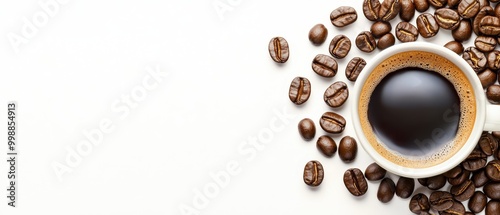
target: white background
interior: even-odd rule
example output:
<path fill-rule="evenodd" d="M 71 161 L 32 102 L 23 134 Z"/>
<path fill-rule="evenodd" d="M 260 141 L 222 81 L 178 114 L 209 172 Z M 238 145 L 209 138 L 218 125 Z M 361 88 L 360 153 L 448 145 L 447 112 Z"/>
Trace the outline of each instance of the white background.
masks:
<path fill-rule="evenodd" d="M 360 147 L 356 161 L 347 165 L 336 156 L 328 158 L 319 153 L 314 141 L 304 141 L 297 132 L 297 122 L 306 117 L 316 121 L 317 137 L 324 134 L 317 121 L 324 111 L 333 111 L 343 114 L 349 123 L 342 135 L 332 135 L 337 142 L 345 135 L 355 136 L 349 111 L 350 100 L 340 109 L 331 109 L 323 101 L 323 92 L 334 81 L 345 81 L 351 89 L 354 85 L 345 78 L 344 71 L 347 62 L 357 55 L 369 61 L 379 50 L 369 54 L 361 53 L 354 45 L 355 35 L 371 27 L 361 11 L 362 1 L 287 1 L 283 0 L 267 1 L 232 0 L 182 1 L 67 0 L 57 4 L 59 8 L 45 20 L 40 4 L 49 0 L 3 1 L 0 5 L 0 72 L 0 130 L 6 131 L 6 105 L 9 100 L 18 101 L 19 145 L 17 208 L 8 208 L 6 198 L 0 202 L 0 213 L 12 214 L 183 214 L 179 208 L 192 208 L 193 214 L 409 214 L 408 201 L 396 197 L 388 204 L 381 204 L 375 195 L 379 184 L 370 182 L 367 194 L 359 199 L 350 195 L 343 185 L 342 176 L 346 169 L 356 167 L 364 170 L 372 161 Z M 339 73 L 332 79 L 319 77 L 311 69 L 310 63 L 317 53 L 328 54 L 329 41 L 337 34 L 345 34 L 353 41 L 353 48 L 345 59 L 339 60 Z M 65 159 L 87 138 L 83 133 L 95 131 L 103 119 L 113 122 L 113 131 L 103 135 L 103 141 L 70 167 Z M 308 77 L 312 84 L 312 94 L 308 102 L 299 107 L 290 102 L 287 95 L 291 80 L 297 76 Z M 270 59 L 267 48 L 269 40 L 275 36 L 284 36 L 291 47 L 290 58 L 286 64 L 278 65 Z M 329 19 L 330 11 L 342 5 L 351 5 L 358 11 L 358 20 L 353 25 L 340 29 L 333 26 Z M 318 188 L 310 188 L 302 181 L 303 167 L 310 160 L 321 160 L 326 171 L 323 183 Z M 309 29 L 317 23 L 323 23 L 329 30 L 327 42 L 320 46 L 312 46 L 307 37 Z M 168 74 L 154 89 L 141 91 L 143 78 L 150 78 L 147 67 Z M 218 174 L 232 164 L 237 164 L 236 172 L 214 190 L 215 182 L 211 174 Z M 420 40 L 443 45 L 452 39 L 449 31 L 442 29 L 438 37 Z M 131 107 L 122 102 L 122 97 L 140 92 L 147 93 Z M 23 35 L 23 28 L 36 17 L 41 21 L 31 35 Z M 7 186 L 7 162 L 1 162 L 0 185 L 2 189 Z M 55 164 L 66 165 L 72 172 L 64 172 L 60 179 L 54 170 Z M 116 110 L 115 106 L 131 108 L 129 116 Z M 25 39 L 18 45 L 11 42 L 12 34 Z M 258 150 L 249 145 L 252 139 L 257 139 Z M 291 119 L 279 120 L 280 114 L 290 114 Z M 6 145 L 3 140 L 0 153 L 6 155 Z M 0 139 L 6 140 L 6 132 L 0 132 Z M 397 17 L 392 23 L 393 27 L 400 21 Z"/>

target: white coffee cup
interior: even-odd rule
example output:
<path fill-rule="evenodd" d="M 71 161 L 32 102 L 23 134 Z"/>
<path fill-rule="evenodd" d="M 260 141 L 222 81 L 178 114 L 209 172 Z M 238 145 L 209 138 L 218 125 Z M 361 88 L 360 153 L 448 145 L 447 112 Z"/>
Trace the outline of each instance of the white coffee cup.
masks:
<path fill-rule="evenodd" d="M 434 176 L 445 172 L 458 165 L 465 160 L 475 147 L 483 131 L 500 131 L 500 106 L 490 104 L 487 100 L 483 88 L 477 75 L 464 59 L 447 48 L 429 43 L 414 42 L 410 43 L 399 44 L 384 50 L 369 60 L 367 64 L 357 79 L 351 97 L 353 103 L 351 112 L 354 126 L 359 142 L 364 149 L 375 161 L 375 162 L 388 171 L 398 175 L 413 178 L 424 178 Z M 374 143 L 370 143 L 365 133 L 362 128 L 359 110 L 361 92 L 369 76 L 376 67 L 390 57 L 407 51 L 421 51 L 433 53 L 443 57 L 447 59 L 457 66 L 463 73 L 469 82 L 476 100 L 475 115 L 475 119 L 472 129 L 463 145 L 451 156 L 445 160 L 432 166 L 424 167 L 412 167 L 401 165 L 386 158 L 378 151 L 374 147 Z M 384 144 L 380 142 L 376 144 Z"/>

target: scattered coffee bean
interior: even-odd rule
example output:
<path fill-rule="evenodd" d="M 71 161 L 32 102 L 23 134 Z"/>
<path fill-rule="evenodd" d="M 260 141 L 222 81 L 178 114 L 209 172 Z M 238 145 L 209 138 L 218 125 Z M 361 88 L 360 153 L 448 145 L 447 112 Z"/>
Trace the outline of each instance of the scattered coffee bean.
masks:
<path fill-rule="evenodd" d="M 332 112 L 325 112 L 320 119 L 320 125 L 326 132 L 333 133 L 341 133 L 344 129 L 346 125 L 346 120 L 340 115 L 336 113 Z"/>
<path fill-rule="evenodd" d="M 500 85 L 494 84 L 490 86 L 489 86 L 486 91 L 486 95 L 489 102 L 495 104 L 499 104 L 500 102 Z M 500 153 L 500 149 L 499 152 L 497 153 Z"/>
<path fill-rule="evenodd" d="M 363 12 L 366 18 L 371 21 L 376 21 L 379 19 L 379 15 L 380 5 L 381 7 L 379 0 L 364 0 L 363 5 Z"/>
<path fill-rule="evenodd" d="M 432 6 L 437 9 L 442 8 L 442 7 L 446 6 L 447 0 L 428 0 L 431 6 Z"/>
<path fill-rule="evenodd" d="M 486 176 L 486 173 L 484 168 L 473 173 L 471 180 L 474 182 L 475 187 L 479 188 L 480 187 L 484 186 L 485 184 L 489 182 L 490 179 Z"/>
<path fill-rule="evenodd" d="M 465 214 L 465 209 L 464 205 L 460 202 L 458 201 L 454 201 L 452 206 L 449 208 L 443 211 L 439 212 L 440 215 L 460 215 Z"/>
<path fill-rule="evenodd" d="M 350 60 L 346 67 L 345 74 L 348 80 L 353 81 L 353 82 L 356 81 L 359 75 L 362 71 L 363 69 L 366 65 L 366 61 L 362 58 L 358 57 L 354 57 L 354 58 Z"/>
<path fill-rule="evenodd" d="M 377 41 L 377 47 L 382 50 L 394 45 L 395 43 L 395 38 L 393 34 L 392 33 L 388 33 L 383 36 Z"/>
<path fill-rule="evenodd" d="M 312 62 L 312 68 L 315 73 L 321 76 L 326 77 L 333 77 L 336 75 L 338 68 L 338 64 L 336 60 L 330 56 L 322 54 L 317 54 L 319 55 L 316 55 Z"/>
<path fill-rule="evenodd" d="M 436 176 L 430 177 L 428 178 L 418 179 L 418 182 L 422 185 L 432 190 L 438 190 L 445 186 L 446 184 L 446 177 L 445 177 L 442 175 L 438 175 Z"/>
<path fill-rule="evenodd" d="M 457 6 L 460 2 L 462 0 L 447 0 L 447 6 L 450 8 L 455 8 L 455 6 Z"/>
<path fill-rule="evenodd" d="M 466 19 L 468 19 L 472 18 L 478 13 L 480 9 L 480 5 L 478 0 L 461 0 L 461 1 L 458 5 L 457 9 L 460 16 Z"/>
<path fill-rule="evenodd" d="M 496 72 L 497 71 L 500 69 L 500 51 L 496 50 L 491 51 L 493 52 L 488 53 L 487 57 L 488 65 L 488 66 L 491 70 Z"/>
<path fill-rule="evenodd" d="M 367 192 L 368 186 L 367 182 L 363 175 L 363 174 L 360 169 L 354 168 L 352 168 L 345 171 L 343 178 L 344 184 L 347 189 L 352 195 L 357 196 L 361 196 L 365 194 Z"/>
<path fill-rule="evenodd" d="M 454 178 L 459 177 L 463 170 L 463 168 L 459 165 L 444 173 L 442 174 L 447 178 Z"/>
<path fill-rule="evenodd" d="M 436 21 L 441 28 L 451 30 L 456 29 L 459 25 L 461 19 L 458 13 L 454 10 L 447 8 L 440 8 L 435 11 L 434 14 Z"/>
<path fill-rule="evenodd" d="M 497 4 L 494 9 L 495 16 L 500 17 L 500 5 L 498 4 Z"/>
<path fill-rule="evenodd" d="M 316 45 L 320 45 L 325 42 L 326 38 L 327 38 L 328 32 L 327 28 L 322 24 L 318 24 L 314 26 L 313 27 L 309 32 L 309 36 L 308 34 L 309 39 L 312 43 Z"/>
<path fill-rule="evenodd" d="M 405 21 L 409 22 L 414 16 L 415 12 L 415 6 L 413 2 L 413 0 L 400 0 L 401 7 L 399 15 L 402 20 Z"/>
<path fill-rule="evenodd" d="M 303 104 L 304 103 L 309 99 L 311 91 L 311 85 L 308 79 L 303 77 L 297 77 L 292 80 L 289 90 L 289 98 L 294 104 L 299 105 Z"/>
<path fill-rule="evenodd" d="M 498 200 L 500 200 L 500 183 L 498 182 L 489 182 L 483 187 L 483 191 L 485 195 L 491 199 Z"/>
<path fill-rule="evenodd" d="M 341 81 L 337 81 L 329 86 L 326 90 L 324 94 L 324 99 L 325 103 L 331 107 L 335 107 L 334 108 L 342 106 L 348 98 L 349 94 L 348 88 L 346 84 L 345 83 Z"/>
<path fill-rule="evenodd" d="M 475 213 L 479 213 L 485 209 L 487 202 L 487 198 L 485 194 L 480 191 L 476 191 L 469 201 L 468 204 L 468 209 Z"/>
<path fill-rule="evenodd" d="M 460 21 L 458 26 L 456 29 L 452 30 L 452 35 L 455 40 L 461 42 L 468 40 L 471 36 L 473 31 L 472 32 L 472 28 L 470 20 L 465 19 Z"/>
<path fill-rule="evenodd" d="M 366 52 L 372 52 L 376 47 L 376 41 L 371 32 L 367 31 L 362 31 L 356 38 L 356 45 L 361 51 Z"/>
<path fill-rule="evenodd" d="M 347 162 L 352 162 L 355 158 L 357 154 L 357 143 L 355 139 L 349 136 L 346 136 L 342 138 L 339 144 L 339 156 L 342 161 Z"/>
<path fill-rule="evenodd" d="M 388 22 L 378 21 L 371 25 L 370 31 L 373 35 L 374 37 L 379 38 L 384 35 L 390 32 L 392 28 L 390 23 Z"/>
<path fill-rule="evenodd" d="M 500 141 L 500 131 L 493 131 L 491 134 Z"/>
<path fill-rule="evenodd" d="M 430 206 L 428 198 L 425 194 L 421 193 L 418 193 L 411 198 L 409 205 L 410 211 L 416 214 L 422 214 L 422 212 L 427 212 L 430 210 Z"/>
<path fill-rule="evenodd" d="M 310 186 L 317 186 L 321 184 L 323 180 L 324 174 L 324 170 L 322 164 L 318 161 L 312 160 L 314 161 L 309 161 L 306 165 L 304 169 L 303 179 L 306 184 Z"/>
<path fill-rule="evenodd" d="M 342 6 L 332 11 L 330 15 L 330 19 L 332 24 L 337 27 L 344 27 L 356 21 L 357 19 L 357 14 L 355 9 L 349 6 Z"/>
<path fill-rule="evenodd" d="M 463 168 L 466 170 L 471 171 L 475 171 L 480 169 L 486 166 L 487 160 L 487 156 L 480 149 L 476 148 L 471 153 L 462 163 Z"/>
<path fill-rule="evenodd" d="M 487 132 L 484 132 L 481 136 L 480 140 L 478 142 L 479 147 L 480 147 L 484 154 L 485 154 L 488 156 L 490 156 L 494 154 L 494 153 L 498 148 L 498 142 L 496 138 L 491 134 Z M 486 70 L 482 72 L 483 74 Z"/>
<path fill-rule="evenodd" d="M 464 52 L 462 58 L 471 66 L 476 73 L 478 73 L 484 70 L 487 66 L 487 59 L 485 55 L 475 47 L 469 47 L 464 50 Z"/>
<path fill-rule="evenodd" d="M 378 189 L 377 193 L 377 197 L 380 202 L 385 203 L 389 202 L 394 196 L 396 189 L 394 182 L 389 178 L 384 178 L 381 182 Z"/>
<path fill-rule="evenodd" d="M 453 178 L 449 178 L 447 179 L 449 184 L 454 185 L 458 185 L 469 179 L 470 175 L 471 172 L 467 170 L 463 170 L 457 177 Z"/>
<path fill-rule="evenodd" d="M 493 160 L 489 162 L 485 168 L 485 170 L 486 176 L 490 179 L 495 182 L 500 182 L 500 161 L 498 160 Z"/>
<path fill-rule="evenodd" d="M 401 4 L 400 4 L 399 0 L 384 0 L 380 6 L 379 15 L 380 20 L 385 21 L 389 21 L 396 17 L 398 14 L 401 8 Z"/>
<path fill-rule="evenodd" d="M 429 9 L 430 5 L 428 1 L 429 0 L 413 0 L 415 7 L 415 8 L 417 11 L 422 13 L 423 12 L 427 11 Z"/>
<path fill-rule="evenodd" d="M 460 201 L 460 202 L 465 201 L 471 198 L 474 193 L 476 188 L 471 180 L 467 180 L 462 183 L 451 187 L 450 192 L 453 196 L 455 200 Z"/>
<path fill-rule="evenodd" d="M 451 41 L 447 43 L 443 46 L 445 47 L 460 55 L 461 54 L 463 53 L 464 49 L 463 45 L 462 44 L 462 43 L 455 41 Z"/>
<path fill-rule="evenodd" d="M 452 207 L 455 201 L 454 201 L 452 196 L 449 192 L 441 191 L 435 191 L 433 192 L 432 192 L 429 198 L 429 202 L 432 209 L 439 211 L 443 211 Z"/>
<path fill-rule="evenodd" d="M 439 26 L 436 21 L 433 15 L 429 13 L 423 13 L 418 16 L 416 21 L 417 23 L 417 28 L 421 36 L 425 38 L 429 38 L 434 36 L 438 33 L 439 29 Z"/>
<path fill-rule="evenodd" d="M 475 40 L 474 44 L 477 49 L 483 52 L 489 52 L 494 50 L 497 44 L 497 42 L 495 38 L 490 36 L 478 36 Z"/>
<path fill-rule="evenodd" d="M 381 167 L 377 164 L 376 163 L 372 163 L 366 168 L 365 173 L 365 177 L 370 181 L 377 181 L 383 179 L 385 176 L 387 171 Z"/>
<path fill-rule="evenodd" d="M 284 38 L 280 37 L 274 37 L 276 38 L 272 38 L 270 42 L 268 47 L 270 56 L 275 62 L 280 63 L 284 63 L 288 60 L 289 56 L 289 47 L 287 42 Z"/>
<path fill-rule="evenodd" d="M 323 135 L 318 138 L 316 145 L 319 150 L 320 151 L 326 156 L 331 157 L 336 153 L 337 149 L 337 145 L 335 141 L 331 137 L 327 135 Z"/>
<path fill-rule="evenodd" d="M 473 27 L 473 30 L 476 35 L 480 36 L 481 32 L 479 31 L 480 23 L 481 19 L 488 15 L 494 15 L 494 11 L 492 7 L 488 5 L 480 9 L 478 13 L 474 19 L 472 27 Z"/>
<path fill-rule="evenodd" d="M 413 193 L 415 185 L 415 180 L 412 178 L 400 177 L 397 183 L 396 188 L 396 195 L 404 199 L 409 198 Z M 365 173 L 366 175 L 366 170 Z"/>
<path fill-rule="evenodd" d="M 396 30 L 396 36 L 399 41 L 404 42 L 412 42 L 417 40 L 419 34 L 418 31 L 417 27 L 408 22 L 400 22 L 396 27 L 395 32 Z"/>
<path fill-rule="evenodd" d="M 351 42 L 349 38 L 344 35 L 336 35 L 332 40 L 329 47 L 329 51 L 332 56 L 336 58 L 341 59 L 345 57 L 349 52 L 351 48 Z"/>
<path fill-rule="evenodd" d="M 495 36 L 499 34 L 500 34 L 500 18 L 493 16 L 488 15 L 481 19 L 481 20 L 479 23 L 479 31 L 484 34 L 486 35 Z"/>
<path fill-rule="evenodd" d="M 298 129 L 301 136 L 306 140 L 310 140 L 314 138 L 316 131 L 316 129 L 314 123 L 311 119 L 307 118 L 305 118 L 301 120 L 298 125 Z"/>
<path fill-rule="evenodd" d="M 485 211 L 485 215 L 496 215 L 500 214 L 500 201 L 495 200 L 491 200 L 487 203 Z"/>

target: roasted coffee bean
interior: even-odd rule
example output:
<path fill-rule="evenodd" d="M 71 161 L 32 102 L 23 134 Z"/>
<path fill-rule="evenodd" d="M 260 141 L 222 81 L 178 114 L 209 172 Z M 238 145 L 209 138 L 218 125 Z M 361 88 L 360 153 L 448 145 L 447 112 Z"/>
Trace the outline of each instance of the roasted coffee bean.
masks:
<path fill-rule="evenodd" d="M 329 47 L 329 51 L 332 56 L 336 58 L 341 59 L 345 57 L 349 52 L 351 48 L 351 42 L 349 38 L 344 35 L 336 35 L 332 40 Z"/>
<path fill-rule="evenodd" d="M 341 133 L 344 129 L 346 125 L 346 120 L 341 115 L 331 112 L 325 112 L 320 119 L 320 125 L 326 132 L 333 133 Z"/>
<path fill-rule="evenodd" d="M 478 0 L 479 2 L 480 8 L 483 8 L 485 6 L 490 6 L 490 0 Z"/>
<path fill-rule="evenodd" d="M 446 185 L 446 177 L 445 177 L 442 175 L 437 175 L 432 177 L 426 178 L 418 179 L 418 182 L 422 185 L 432 190 L 436 190 L 440 189 Z"/>
<path fill-rule="evenodd" d="M 401 7 L 399 15 L 401 19 L 402 20 L 408 22 L 414 17 L 415 11 L 415 6 L 413 2 L 413 0 L 400 0 Z"/>
<path fill-rule="evenodd" d="M 325 42 L 326 38 L 327 38 L 328 32 L 327 28 L 322 24 L 318 24 L 314 26 L 313 27 L 309 32 L 309 36 L 308 34 L 309 39 L 312 43 L 316 45 L 320 45 Z"/>
<path fill-rule="evenodd" d="M 325 103 L 331 107 L 335 107 L 334 108 L 342 106 L 348 98 L 349 94 L 348 88 L 346 84 L 345 83 L 341 81 L 337 81 L 329 86 L 326 90 L 324 94 L 324 99 Z"/>
<path fill-rule="evenodd" d="M 462 163 L 463 168 L 466 170 L 471 171 L 475 171 L 480 169 L 486 166 L 487 160 L 487 156 L 480 149 L 476 148 L 471 153 Z"/>
<path fill-rule="evenodd" d="M 447 181 L 452 185 L 456 185 L 460 184 L 469 179 L 470 175 L 471 172 L 467 170 L 464 169 L 457 177 L 452 178 L 448 178 Z"/>
<path fill-rule="evenodd" d="M 447 6 L 450 8 L 455 8 L 455 6 L 457 6 L 460 2 L 462 0 L 447 0 Z"/>
<path fill-rule="evenodd" d="M 462 1 L 458 4 L 458 8 L 457 9 L 460 16 L 466 19 L 468 19 L 472 18 L 478 13 L 480 9 L 480 5 L 478 0 L 460 0 Z"/>
<path fill-rule="evenodd" d="M 489 162 L 485 168 L 485 172 L 487 177 L 493 181 L 498 182 L 500 182 L 500 161 L 498 160 L 493 160 Z"/>
<path fill-rule="evenodd" d="M 383 0 L 382 4 L 381 4 L 379 12 L 379 16 L 378 16 L 381 21 L 389 21 L 396 17 L 398 14 L 401 8 L 401 4 L 400 4 L 399 0 Z"/>
<path fill-rule="evenodd" d="M 494 84 L 490 86 L 489 86 L 486 91 L 486 95 L 489 102 L 495 104 L 499 104 L 500 102 L 500 85 Z M 500 150 L 498 150 L 498 153 L 500 153 Z"/>
<path fill-rule="evenodd" d="M 442 215 L 460 215 L 465 214 L 465 209 L 464 205 L 460 202 L 458 201 L 454 201 L 452 206 L 449 208 L 443 211 L 440 211 L 439 214 Z"/>
<path fill-rule="evenodd" d="M 462 58 L 469 64 L 476 73 L 478 73 L 484 70 L 487 66 L 487 59 L 485 55 L 475 47 L 469 47 L 464 50 L 464 52 Z"/>
<path fill-rule="evenodd" d="M 460 165 L 459 165 L 444 173 L 442 174 L 447 178 L 455 178 L 457 177 L 462 173 L 463 169 Z"/>
<path fill-rule="evenodd" d="M 320 151 L 326 156 L 331 157 L 336 153 L 337 149 L 337 145 L 333 138 L 327 135 L 324 135 L 319 137 L 316 143 L 316 145 L 319 151 Z"/>
<path fill-rule="evenodd" d="M 490 87 L 489 86 L 494 84 L 497 79 L 497 73 L 494 72 L 489 69 L 485 69 L 485 70 L 478 74 L 478 76 L 480 80 L 483 87 L 484 88 Z"/>
<path fill-rule="evenodd" d="M 347 189 L 352 195 L 357 196 L 361 196 L 365 194 L 367 192 L 368 186 L 367 182 L 363 175 L 363 174 L 360 169 L 354 168 L 352 168 L 345 171 L 343 178 L 344 184 Z"/>
<path fill-rule="evenodd" d="M 437 34 L 439 30 L 439 26 L 436 21 L 433 15 L 429 13 L 423 13 L 418 16 L 416 21 L 417 23 L 417 27 L 420 34 L 422 36 L 425 38 L 433 37 Z"/>
<path fill-rule="evenodd" d="M 415 180 L 412 178 L 400 177 L 397 183 L 396 188 L 396 195 L 404 199 L 409 198 L 413 193 L 415 185 Z"/>
<path fill-rule="evenodd" d="M 474 193 L 476 188 L 472 180 L 467 180 L 462 183 L 458 185 L 455 185 L 451 187 L 450 192 L 453 196 L 455 200 L 460 201 L 460 202 L 465 201 L 471 198 Z"/>
<path fill-rule="evenodd" d="M 435 11 L 434 14 L 436 21 L 441 28 L 451 30 L 456 29 L 459 25 L 461 19 L 458 13 L 454 10 L 447 8 L 440 8 Z"/>
<path fill-rule="evenodd" d="M 380 5 L 381 7 L 379 0 L 364 0 L 363 5 L 363 12 L 366 18 L 371 21 L 376 21 L 379 19 L 379 15 Z"/>
<path fill-rule="evenodd" d="M 431 6 L 432 6 L 437 9 L 442 8 L 442 7 L 446 6 L 447 0 L 428 0 Z"/>
<path fill-rule="evenodd" d="M 371 25 L 370 31 L 373 35 L 374 37 L 379 38 L 384 35 L 390 32 L 392 28 L 390 23 L 388 22 L 378 21 Z"/>
<path fill-rule="evenodd" d="M 488 15 L 494 15 L 494 11 L 492 7 L 488 5 L 480 9 L 475 18 L 472 25 L 474 33 L 479 36 L 480 36 L 481 32 L 479 31 L 480 23 L 481 19 Z"/>
<path fill-rule="evenodd" d="M 478 188 L 483 186 L 491 180 L 486 176 L 486 174 L 485 169 L 481 169 L 473 173 L 471 179 L 474 183 L 475 187 L 477 187 Z"/>
<path fill-rule="evenodd" d="M 322 164 L 318 161 L 312 160 L 314 161 L 309 161 L 304 168 L 303 179 L 306 184 L 310 186 L 317 186 L 321 184 L 323 180 L 324 176 L 324 170 Z"/>
<path fill-rule="evenodd" d="M 394 45 L 395 43 L 395 38 L 393 34 L 392 33 L 388 33 L 383 36 L 377 41 L 377 47 L 382 50 Z"/>
<path fill-rule="evenodd" d="M 357 14 L 355 9 L 349 6 L 342 6 L 332 11 L 330 15 L 330 19 L 332 24 L 337 27 L 343 27 L 348 25 L 356 21 L 357 19 Z"/>
<path fill-rule="evenodd" d="M 330 56 L 322 54 L 319 54 L 313 59 L 312 64 L 312 68 L 315 73 L 321 76 L 326 77 L 333 77 L 336 75 L 338 68 L 338 64 L 336 60 Z"/>
<path fill-rule="evenodd" d="M 289 47 L 287 42 L 284 38 L 280 37 L 275 37 L 270 40 L 268 48 L 271 57 L 275 62 L 280 63 L 284 63 L 288 60 L 289 56 Z"/>
<path fill-rule="evenodd" d="M 419 34 L 418 30 L 415 26 L 408 22 L 400 22 L 396 27 L 395 32 L 396 30 L 396 36 L 399 41 L 404 42 L 412 42 L 417 40 Z"/>
<path fill-rule="evenodd" d="M 342 161 L 347 162 L 352 162 L 355 158 L 357 154 L 357 143 L 355 139 L 349 136 L 345 136 L 340 140 L 339 147 L 339 156 Z"/>
<path fill-rule="evenodd" d="M 500 17 L 500 4 L 497 4 L 494 9 L 495 16 Z"/>
<path fill-rule="evenodd" d="M 354 57 L 354 58 L 350 60 L 346 67 L 345 74 L 348 80 L 353 81 L 353 82 L 356 81 L 359 75 L 362 71 L 363 69 L 366 65 L 366 61 L 362 58 L 358 57 Z"/>
<path fill-rule="evenodd" d="M 427 212 L 430 210 L 430 206 L 428 198 L 425 194 L 421 193 L 418 193 L 411 198 L 409 205 L 410 211 L 416 214 L 420 214 L 423 212 Z"/>
<path fill-rule="evenodd" d="M 455 41 L 451 41 L 447 43 L 443 46 L 445 47 L 460 55 L 461 54 L 463 53 L 464 49 L 463 45 L 462 44 L 462 43 Z"/>
<path fill-rule="evenodd" d="M 483 191 L 485 195 L 491 199 L 500 200 L 500 183 L 498 182 L 489 182 L 483 187 Z"/>
<path fill-rule="evenodd" d="M 497 44 L 497 42 L 495 38 L 490 36 L 478 36 L 475 40 L 474 44 L 477 49 L 483 52 L 489 52 L 494 50 Z"/>
<path fill-rule="evenodd" d="M 309 99 L 311 91 L 311 85 L 308 79 L 303 77 L 297 77 L 292 80 L 289 90 L 289 99 L 295 104 L 300 105 L 304 103 Z"/>
<path fill-rule="evenodd" d="M 500 131 L 493 131 L 492 134 L 495 138 L 500 139 Z"/>
<path fill-rule="evenodd" d="M 471 36 L 473 31 L 472 32 L 472 28 L 470 20 L 464 19 L 460 21 L 458 26 L 456 29 L 452 30 L 452 35 L 455 40 L 461 42 L 468 40 Z"/>
<path fill-rule="evenodd" d="M 380 202 L 385 203 L 391 201 L 394 196 L 396 189 L 394 182 L 389 178 L 384 178 L 381 182 L 378 189 L 377 193 L 377 197 Z"/>
<path fill-rule="evenodd" d="M 498 142 L 496 138 L 491 134 L 487 132 L 483 132 L 480 139 L 479 138 L 478 144 L 481 149 L 485 155 L 490 156 L 494 154 L 494 153 L 498 148 Z"/>
<path fill-rule="evenodd" d="M 423 12 L 427 11 L 430 6 L 429 1 L 427 0 L 413 0 L 414 2 L 415 8 L 417 11 L 422 13 Z"/>
<path fill-rule="evenodd" d="M 377 164 L 376 163 L 372 163 L 366 168 L 365 173 L 365 177 L 370 181 L 377 181 L 383 179 L 385 176 L 387 171 L 381 167 Z"/>
<path fill-rule="evenodd" d="M 449 192 L 441 191 L 435 191 L 433 192 L 432 192 L 429 198 L 429 202 L 432 209 L 439 211 L 443 211 L 452 207 L 455 201 L 454 201 L 452 196 Z"/>
<path fill-rule="evenodd" d="M 307 118 L 305 118 L 300 121 L 298 125 L 298 129 L 301 136 L 306 140 L 310 140 L 314 138 L 316 131 L 316 129 L 314 123 L 311 119 Z"/>
<path fill-rule="evenodd" d="M 497 71 L 500 69 L 500 51 L 496 50 L 495 50 L 491 52 L 487 55 L 488 66 L 491 70 L 496 72 Z"/>
<path fill-rule="evenodd" d="M 481 20 L 479 23 L 479 31 L 484 34 L 486 35 L 495 36 L 499 34 L 500 34 L 500 18 L 499 18 L 495 16 L 490 16 L 488 15 L 481 19 Z"/>
<path fill-rule="evenodd" d="M 494 200 L 490 200 L 487 204 L 485 210 L 485 215 L 496 215 L 500 214 L 500 201 Z"/>
<path fill-rule="evenodd" d="M 356 45 L 361 51 L 366 52 L 372 52 L 376 47 L 376 41 L 371 32 L 367 31 L 362 31 L 356 38 Z"/>
<path fill-rule="evenodd" d="M 470 199 L 468 203 L 468 207 L 471 211 L 475 213 L 479 213 L 485 209 L 487 202 L 487 198 L 485 194 L 480 191 L 476 191 L 472 197 Z"/>

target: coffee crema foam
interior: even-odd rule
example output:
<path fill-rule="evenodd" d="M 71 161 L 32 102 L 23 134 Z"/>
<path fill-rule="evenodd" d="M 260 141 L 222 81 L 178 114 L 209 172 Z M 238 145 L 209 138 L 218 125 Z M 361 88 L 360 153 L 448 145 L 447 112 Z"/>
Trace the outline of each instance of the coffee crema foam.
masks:
<path fill-rule="evenodd" d="M 476 101 L 472 86 L 468 79 L 461 69 L 449 60 L 437 54 L 423 51 L 408 51 L 393 55 L 384 60 L 373 69 L 362 87 L 359 100 L 358 111 L 363 132 L 371 145 L 378 153 L 388 160 L 398 165 L 411 168 L 424 168 L 434 166 L 441 163 L 456 154 L 466 142 L 471 132 L 474 125 L 476 114 Z M 390 149 L 378 139 L 368 119 L 368 108 L 371 96 L 374 90 L 381 81 L 385 77 L 390 73 L 407 67 L 415 67 L 430 71 L 437 72 L 451 82 L 455 89 L 460 99 L 460 117 L 457 131 L 455 137 L 448 143 L 444 144 L 442 148 L 431 154 L 426 156 L 409 156 Z"/>

